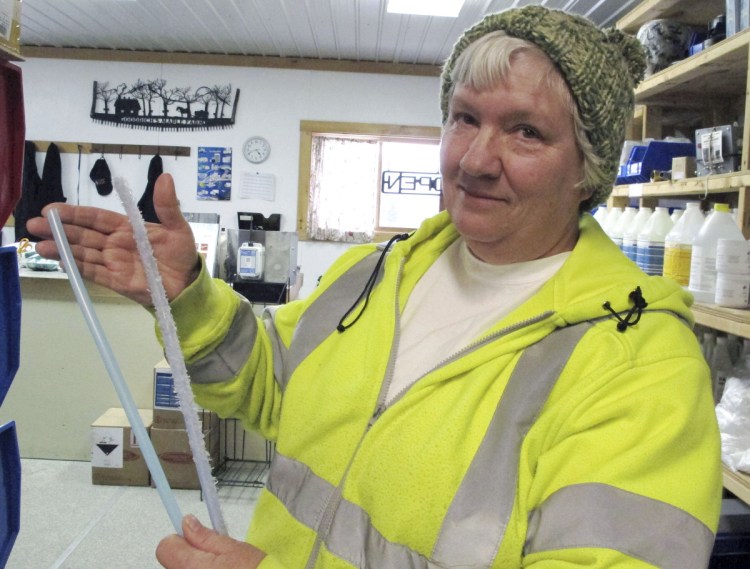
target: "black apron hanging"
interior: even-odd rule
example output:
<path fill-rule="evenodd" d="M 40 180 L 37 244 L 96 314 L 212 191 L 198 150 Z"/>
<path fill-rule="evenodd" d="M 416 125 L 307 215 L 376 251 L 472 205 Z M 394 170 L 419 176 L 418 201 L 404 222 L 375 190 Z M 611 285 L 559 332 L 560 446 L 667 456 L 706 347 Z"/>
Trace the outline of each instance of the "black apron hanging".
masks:
<path fill-rule="evenodd" d="M 61 174 L 61 160 L 59 148 L 56 144 L 50 143 L 46 155 L 43 167 L 42 178 L 41 192 L 44 202 L 42 207 L 50 203 L 57 202 L 65 202 L 66 200 L 63 192 Z"/>
<path fill-rule="evenodd" d="M 149 165 L 147 186 L 142 196 L 138 202 L 138 208 L 146 222 L 160 223 L 153 204 L 153 196 L 155 183 L 157 179 L 163 172 L 163 165 L 161 157 L 157 154 L 152 159 Z"/>

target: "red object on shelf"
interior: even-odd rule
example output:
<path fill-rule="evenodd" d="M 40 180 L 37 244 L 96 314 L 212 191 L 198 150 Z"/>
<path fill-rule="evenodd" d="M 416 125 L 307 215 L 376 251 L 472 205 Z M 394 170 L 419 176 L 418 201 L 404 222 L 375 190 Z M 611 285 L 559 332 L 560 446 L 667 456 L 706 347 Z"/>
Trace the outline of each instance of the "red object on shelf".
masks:
<path fill-rule="evenodd" d="M 21 68 L 0 59 L 0 228 L 4 225 L 14 208 L 21 194 L 25 130 Z"/>

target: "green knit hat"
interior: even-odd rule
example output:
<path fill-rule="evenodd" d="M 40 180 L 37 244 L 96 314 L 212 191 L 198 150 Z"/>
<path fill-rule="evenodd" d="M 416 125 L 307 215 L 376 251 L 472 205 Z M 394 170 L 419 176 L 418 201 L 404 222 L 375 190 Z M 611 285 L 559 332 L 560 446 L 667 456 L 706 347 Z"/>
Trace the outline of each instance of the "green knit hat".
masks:
<path fill-rule="evenodd" d="M 592 197 L 581 205 L 584 211 L 605 201 L 610 193 L 616 175 L 623 143 L 625 126 L 632 117 L 634 102 L 634 89 L 643 77 L 646 66 L 645 54 L 642 46 L 636 39 L 615 29 L 599 29 L 587 18 L 537 6 L 527 6 L 489 15 L 465 32 L 454 45 L 452 53 L 445 63 L 441 78 L 441 98 L 442 120 L 445 125 L 448 115 L 449 95 L 453 86 L 451 75 L 455 61 L 468 45 L 488 33 L 502 29 L 508 35 L 535 43 L 557 66 L 568 85 L 587 129 L 589 140 L 596 154 L 602 161 L 602 170 L 612 176 L 610 182 L 595 188 Z"/>

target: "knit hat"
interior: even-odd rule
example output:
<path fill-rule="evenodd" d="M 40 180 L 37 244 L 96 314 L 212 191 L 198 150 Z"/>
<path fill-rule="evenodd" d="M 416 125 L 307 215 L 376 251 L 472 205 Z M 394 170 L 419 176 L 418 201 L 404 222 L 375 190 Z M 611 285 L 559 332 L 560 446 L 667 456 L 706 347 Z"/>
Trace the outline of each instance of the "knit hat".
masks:
<path fill-rule="evenodd" d="M 113 189 L 111 172 L 105 159 L 102 157 L 97 159 L 90 173 L 90 178 L 94 183 L 99 194 L 103 196 L 109 195 Z"/>
<path fill-rule="evenodd" d="M 584 211 L 605 201 L 610 192 L 617 172 L 627 121 L 632 118 L 634 102 L 634 89 L 643 77 L 646 66 L 644 50 L 637 40 L 616 29 L 599 29 L 587 18 L 532 5 L 489 15 L 465 32 L 456 43 L 444 66 L 441 78 L 441 106 L 443 123 L 447 121 L 449 96 L 453 86 L 451 75 L 456 60 L 468 45 L 490 32 L 502 30 L 508 35 L 530 41 L 540 48 L 556 65 L 569 87 L 587 131 L 593 150 L 601 160 L 601 170 L 611 175 L 609 183 L 593 188 L 593 195 L 581 205 Z"/>

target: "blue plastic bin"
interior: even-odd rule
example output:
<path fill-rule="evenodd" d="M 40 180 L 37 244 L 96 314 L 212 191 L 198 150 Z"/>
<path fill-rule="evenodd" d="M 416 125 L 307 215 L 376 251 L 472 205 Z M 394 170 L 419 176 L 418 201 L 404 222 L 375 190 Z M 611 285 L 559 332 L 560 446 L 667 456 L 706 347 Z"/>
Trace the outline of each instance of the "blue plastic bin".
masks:
<path fill-rule="evenodd" d="M 693 143 L 685 143 L 658 141 L 652 141 L 645 145 L 638 145 L 634 146 L 626 164 L 620 167 L 620 171 L 615 183 L 616 185 L 642 183 L 649 182 L 653 171 L 667 171 L 672 169 L 672 157 L 695 156 L 695 147 Z"/>
<path fill-rule="evenodd" d="M 0 344 L 0 406 L 2 404 L 19 366 L 20 342 L 20 327 L 21 305 L 17 255 L 15 247 L 0 247 Z"/>
<path fill-rule="evenodd" d="M 4 568 L 9 557 L 20 527 L 20 503 L 21 469 L 15 422 L 11 421 L 0 427 L 0 568 Z"/>
<path fill-rule="evenodd" d="M 2 404 L 19 367 L 21 302 L 16 247 L 0 247 L 0 405 Z M 15 422 L 12 421 L 0 426 L 0 569 L 5 566 L 19 530 L 20 522 L 20 499 L 21 469 Z"/>

